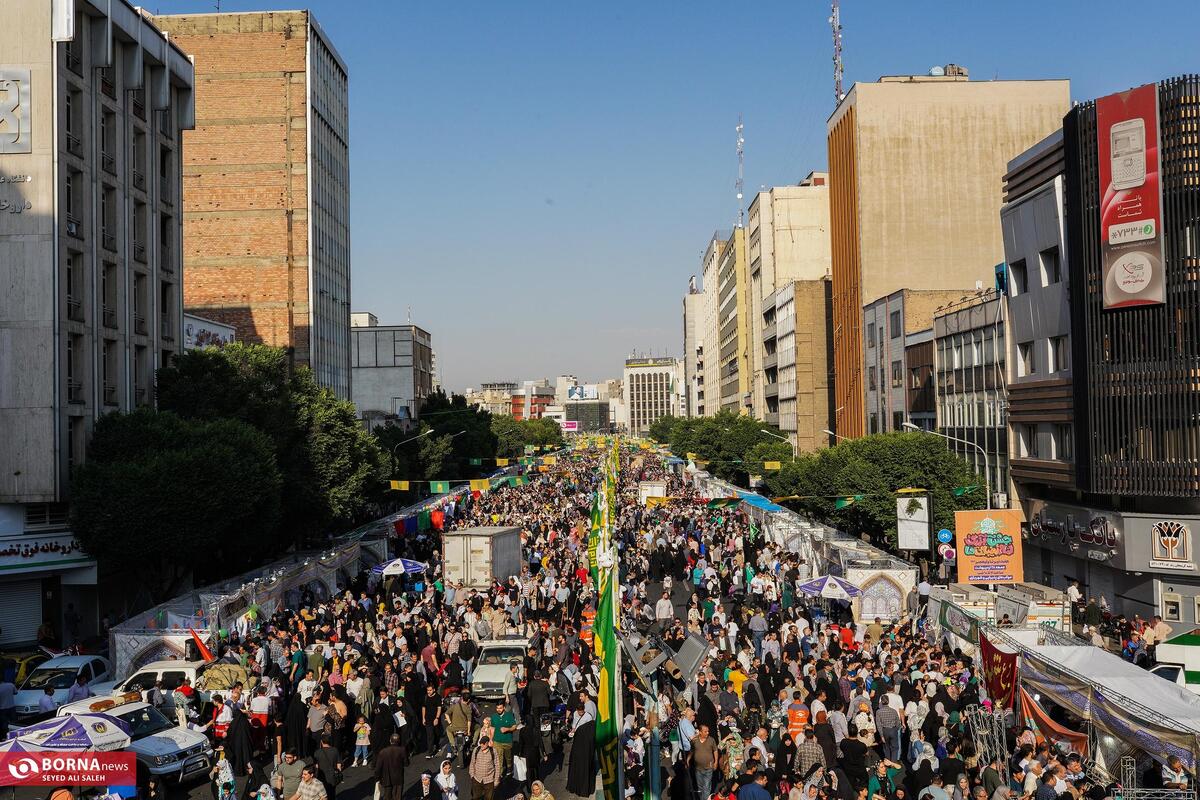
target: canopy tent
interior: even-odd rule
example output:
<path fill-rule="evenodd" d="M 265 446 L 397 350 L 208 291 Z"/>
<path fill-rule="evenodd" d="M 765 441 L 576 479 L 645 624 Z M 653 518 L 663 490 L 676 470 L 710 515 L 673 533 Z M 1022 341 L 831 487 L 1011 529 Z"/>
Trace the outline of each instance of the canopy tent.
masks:
<path fill-rule="evenodd" d="M 803 582 L 797 586 L 797 591 L 802 594 L 810 596 L 818 596 L 823 598 L 845 600 L 862 595 L 862 590 L 857 586 L 844 579 L 834 576 L 828 575 Z"/>
<path fill-rule="evenodd" d="M 119 750 L 130 745 L 129 727 L 122 719 L 103 713 L 87 713 L 53 718 L 31 726 L 11 731 L 5 744 L 20 751 L 51 750 L 78 751 L 88 750 L 105 751 Z"/>
<path fill-rule="evenodd" d="M 1200 698 L 1186 689 L 1148 672 L 1101 648 L 1069 645 L 1043 645 L 1034 650 L 1023 649 L 1020 676 L 1021 680 L 1072 713 L 1119 739 L 1133 744 L 1160 761 L 1177 754 L 1187 769 L 1195 769 L 1200 755 Z"/>
<path fill-rule="evenodd" d="M 424 572 L 428 569 L 428 565 L 413 560 L 402 558 L 396 558 L 377 565 L 371 569 L 373 574 L 385 577 L 403 574 L 419 574 Z"/>
<path fill-rule="evenodd" d="M 759 494 L 739 491 L 738 496 L 749 505 L 767 512 L 780 512 L 785 510 L 784 507 L 774 503 Z"/>

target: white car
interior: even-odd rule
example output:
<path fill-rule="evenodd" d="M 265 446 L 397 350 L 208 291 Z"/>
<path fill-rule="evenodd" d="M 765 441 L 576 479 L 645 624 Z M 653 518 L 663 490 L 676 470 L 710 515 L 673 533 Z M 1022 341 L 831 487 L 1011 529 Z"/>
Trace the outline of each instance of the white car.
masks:
<path fill-rule="evenodd" d="M 92 698 L 65 705 L 58 709 L 57 717 L 80 713 L 104 713 L 122 720 L 129 728 L 131 743 L 125 750 L 135 753 L 140 767 L 149 773 L 176 782 L 207 774 L 212 764 L 213 750 L 206 736 L 202 733 L 177 726 L 158 710 L 141 700 L 138 691 L 101 698 Z"/>
<path fill-rule="evenodd" d="M 191 685 L 196 688 L 201 704 L 209 701 L 209 693 L 200 690 L 201 683 L 200 678 L 207 664 L 203 661 L 163 660 L 146 664 L 139 668 L 129 677 L 122 681 L 101 683 L 92 689 L 96 695 L 125 694 L 134 691 L 142 692 L 143 700 L 147 698 L 147 692 L 154 687 L 158 680 L 162 680 L 165 696 L 163 709 L 168 715 L 174 712 L 173 691 L 182 684 L 185 678 L 191 681 Z"/>
<path fill-rule="evenodd" d="M 503 686 L 510 671 L 510 664 L 519 665 L 518 678 L 523 674 L 523 661 L 529 646 L 529 640 L 516 638 L 480 641 L 478 645 L 478 652 L 472 676 L 471 687 L 472 694 L 475 698 L 488 699 L 496 699 L 504 696 Z"/>
<path fill-rule="evenodd" d="M 30 673 L 19 687 L 15 697 L 15 708 L 17 719 L 23 723 L 44 715 L 39 706 L 47 688 L 52 690 L 54 703 L 57 708 L 66 702 L 71 688 L 80 676 L 84 677 L 86 685 L 90 688 L 110 680 L 113 671 L 107 659 L 92 655 L 58 656 L 45 661 Z"/>

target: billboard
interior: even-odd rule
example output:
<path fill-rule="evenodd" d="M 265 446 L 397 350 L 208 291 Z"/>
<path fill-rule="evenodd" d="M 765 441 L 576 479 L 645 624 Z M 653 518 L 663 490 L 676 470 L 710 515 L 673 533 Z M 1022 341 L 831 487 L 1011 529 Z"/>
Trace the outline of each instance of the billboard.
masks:
<path fill-rule="evenodd" d="M 571 401 L 594 400 L 598 399 L 598 387 L 585 385 L 568 386 L 567 397 Z"/>
<path fill-rule="evenodd" d="M 564 433 L 575 433 L 579 431 L 579 422 L 574 420 L 560 420 L 559 423 Z"/>
<path fill-rule="evenodd" d="M 955 511 L 955 523 L 956 559 L 959 583 L 983 584 L 1020 583 L 1023 579 L 1022 545 L 1019 510 L 998 509 L 983 511 Z"/>
<path fill-rule="evenodd" d="M 1165 268 L 1162 234 L 1162 204 L 1157 84 L 1149 84 L 1096 100 L 1101 237 L 1100 248 L 1103 279 L 1103 308 L 1114 309 L 1165 303 Z"/>
<path fill-rule="evenodd" d="M 930 527 L 928 505 L 928 498 L 924 495 L 899 497 L 896 501 L 897 525 L 897 547 L 902 550 L 930 550 Z"/>

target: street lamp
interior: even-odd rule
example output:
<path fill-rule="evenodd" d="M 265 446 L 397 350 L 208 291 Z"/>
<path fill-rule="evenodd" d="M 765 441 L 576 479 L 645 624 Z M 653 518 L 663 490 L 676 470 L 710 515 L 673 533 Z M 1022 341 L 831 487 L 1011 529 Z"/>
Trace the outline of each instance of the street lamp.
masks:
<path fill-rule="evenodd" d="M 765 429 L 759 429 L 760 433 L 782 440 L 788 443 L 792 450 L 792 461 L 795 462 L 796 452 L 796 446 L 788 437 L 773 433 Z"/>
<path fill-rule="evenodd" d="M 973 447 L 981 453 L 985 470 L 985 483 L 986 505 L 987 510 L 991 510 L 991 498 L 990 489 L 991 485 L 990 472 L 990 466 L 986 452 L 981 446 L 974 442 L 967 440 L 951 436 L 938 432 L 924 429 L 910 422 L 904 422 L 903 427 L 916 431 L 940 437 L 947 440 L 961 443 Z"/>
<path fill-rule="evenodd" d="M 429 429 L 416 436 L 405 439 L 397 443 L 393 447 L 391 451 L 394 460 L 395 458 L 398 447 L 404 444 L 420 439 L 433 433 L 433 429 Z"/>
<path fill-rule="evenodd" d="M 847 440 L 852 438 L 837 434 L 831 430 L 825 428 L 822 432 L 836 439 L 843 440 Z"/>

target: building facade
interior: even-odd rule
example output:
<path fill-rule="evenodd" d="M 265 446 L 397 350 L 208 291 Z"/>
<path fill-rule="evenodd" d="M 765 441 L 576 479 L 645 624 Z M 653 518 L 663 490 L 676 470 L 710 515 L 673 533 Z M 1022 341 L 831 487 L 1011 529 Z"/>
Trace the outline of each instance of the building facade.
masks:
<path fill-rule="evenodd" d="M 527 381 L 514 391 L 511 398 L 511 414 L 516 420 L 535 419 L 541 419 L 548 407 L 555 404 L 555 387 L 550 385 L 548 381 Z"/>
<path fill-rule="evenodd" d="M 698 360 L 703 362 L 704 370 L 697 369 L 699 383 L 696 393 L 696 416 L 712 416 L 720 409 L 720 396 L 721 364 L 719 356 L 720 348 L 719 270 L 724 249 L 731 235 L 728 231 L 716 231 L 710 238 L 704 253 L 701 266 L 703 295 L 700 304 L 699 322 L 700 326 L 697 346 L 699 353 Z"/>
<path fill-rule="evenodd" d="M 722 251 L 718 269 L 718 342 L 720 398 L 719 409 L 742 413 L 748 412 L 751 397 L 750 334 L 748 280 L 746 254 L 746 230 L 740 227 L 733 230 Z"/>
<path fill-rule="evenodd" d="M 830 445 L 830 436 L 823 431 L 832 429 L 831 316 L 831 281 L 826 277 L 820 280 L 799 280 L 785 283 L 766 301 L 774 312 L 773 322 L 763 328 L 764 354 L 766 422 L 778 425 L 802 453 Z"/>
<path fill-rule="evenodd" d="M 495 416 L 512 416 L 513 395 L 518 390 L 518 384 L 514 382 L 489 382 L 482 383 L 478 391 L 468 388 L 465 393 L 465 398 L 468 405 L 479 407 Z"/>
<path fill-rule="evenodd" d="M 683 372 L 681 360 L 669 357 L 633 357 L 625 361 L 623 381 L 629 435 L 644 436 L 659 418 L 669 415 L 679 415 L 679 395 L 677 388 Z"/>
<path fill-rule="evenodd" d="M 196 313 L 235 326 L 239 340 L 289 348 L 297 364 L 310 366 L 318 383 L 346 400 L 351 397 L 348 83 L 346 66 L 309 11 L 156 16 L 155 20 L 181 48 L 194 56 L 198 90 L 196 128 L 185 137 L 185 306 Z"/>
<path fill-rule="evenodd" d="M 771 378 L 778 379 L 777 370 L 766 366 L 771 339 L 767 335 L 775 313 L 769 301 L 777 290 L 793 281 L 820 281 L 830 273 L 828 174 L 813 172 L 797 185 L 776 187 L 759 192 L 751 202 L 747 220 L 747 254 L 749 278 L 750 368 L 751 411 L 757 418 L 770 422 L 778 413 L 778 402 L 767 398 Z"/>
<path fill-rule="evenodd" d="M 565 421 L 578 423 L 577 433 L 609 433 L 612 429 L 612 411 L 608 400 L 575 400 L 565 403 L 562 407 Z"/>
<path fill-rule="evenodd" d="M 884 77 L 875 83 L 855 83 L 828 121 L 836 408 L 836 433 L 856 437 L 868 431 L 862 308 L 900 289 L 942 289 L 993 285 L 991 266 L 1004 258 L 996 218 L 1002 202 L 1001 181 L 1008 160 L 1059 127 L 1070 102 L 1068 81 L 968 81 L 964 69 L 952 66 L 929 75 Z"/>
<path fill-rule="evenodd" d="M 32 642 L 43 619 L 61 632 L 68 605 L 81 616 L 80 635 L 97 632 L 96 564 L 79 547 L 69 525 L 69 470 L 83 462 L 94 422 L 102 415 L 153 404 L 155 370 L 168 363 L 183 345 L 183 314 L 180 271 L 181 135 L 193 122 L 193 67 L 187 56 L 127 2 L 17 0 L 0 11 L 0 109 L 0 268 L 6 283 L 0 298 L 0 475 L 0 610 L 0 646 Z"/>
<path fill-rule="evenodd" d="M 962 298 L 965 293 L 960 290 L 911 290 L 903 289 L 881 298 L 863 308 L 864 351 L 866 379 L 863 406 L 867 412 L 867 434 L 903 431 L 905 422 L 922 423 L 921 427 L 933 429 L 933 408 L 927 408 L 915 418 L 911 415 L 909 387 L 912 382 L 908 360 L 910 346 L 919 362 L 911 367 L 920 377 L 920 383 L 911 399 L 920 402 L 923 388 L 932 389 L 932 369 L 921 369 L 921 363 L 930 366 L 932 353 L 924 353 L 920 346 L 931 341 L 934 314 L 939 309 Z"/>
<path fill-rule="evenodd" d="M 360 417 L 368 427 L 391 424 L 407 427 L 415 427 L 423 401 L 433 392 L 433 356 L 431 335 L 421 327 L 414 325 L 380 326 L 374 314 L 355 313 L 352 322 L 352 399 Z"/>
<path fill-rule="evenodd" d="M 932 352 L 936 384 L 936 430 L 948 437 L 954 437 L 946 445 L 987 481 L 993 508 L 1005 508 L 1011 505 L 1007 402 L 1006 393 L 1008 358 L 1006 299 L 998 289 L 991 289 L 950 304 L 937 312 L 934 319 Z"/>
<path fill-rule="evenodd" d="M 701 318 L 703 302 L 705 298 L 704 292 L 697 287 L 695 275 L 689 281 L 689 289 L 683 300 L 684 387 L 686 403 L 681 409 L 681 415 L 689 417 L 701 415 L 700 401 L 703 395 L 703 347 L 701 338 L 702 330 Z"/>

